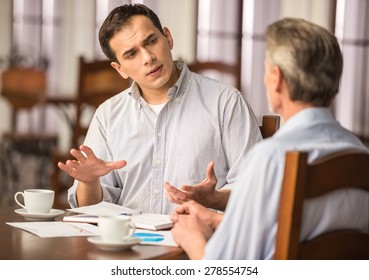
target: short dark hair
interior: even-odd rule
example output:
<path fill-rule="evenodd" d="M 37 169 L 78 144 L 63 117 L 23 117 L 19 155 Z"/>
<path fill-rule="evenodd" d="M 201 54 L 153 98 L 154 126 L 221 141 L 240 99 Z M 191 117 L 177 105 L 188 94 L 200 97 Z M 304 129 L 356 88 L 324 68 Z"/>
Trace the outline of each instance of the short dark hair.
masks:
<path fill-rule="evenodd" d="M 146 6 L 141 4 L 137 4 L 133 5 L 132 4 L 128 4 L 117 7 L 113 9 L 105 20 L 100 28 L 99 33 L 99 40 L 102 50 L 107 57 L 112 61 L 119 63 L 117 59 L 115 54 L 111 48 L 109 43 L 114 34 L 119 31 L 122 27 L 126 25 L 130 22 L 132 17 L 140 15 L 148 17 L 151 21 L 155 27 L 159 29 L 162 34 L 163 32 L 162 26 L 158 17 L 153 11 Z"/>
<path fill-rule="evenodd" d="M 275 22 L 268 26 L 266 33 L 266 40 L 267 44 L 266 59 L 270 65 L 274 65 L 279 67 L 288 86 L 291 100 L 309 103 L 315 106 L 322 106 L 326 107 L 330 105 L 338 91 L 343 67 L 343 59 L 339 44 L 336 37 L 330 32 L 324 28 L 306 20 L 293 18 L 286 18 Z"/>

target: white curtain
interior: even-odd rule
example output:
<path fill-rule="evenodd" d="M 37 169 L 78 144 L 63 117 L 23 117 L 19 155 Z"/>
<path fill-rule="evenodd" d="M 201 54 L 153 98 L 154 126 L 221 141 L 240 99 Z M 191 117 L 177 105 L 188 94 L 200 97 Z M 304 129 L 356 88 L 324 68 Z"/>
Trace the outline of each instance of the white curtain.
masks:
<path fill-rule="evenodd" d="M 241 88 L 242 92 L 250 104 L 260 123 L 262 115 L 270 114 L 269 110 L 263 82 L 265 46 L 264 33 L 267 26 L 271 23 L 280 18 L 280 12 L 281 0 L 244 0 L 243 5 L 243 23 L 242 46 L 242 60 L 241 75 L 242 79 Z"/>
<path fill-rule="evenodd" d="M 335 104 L 336 116 L 342 125 L 359 136 L 369 138 L 369 81 L 368 77 L 369 73 L 369 0 L 337 0 L 336 27 L 336 34 L 341 44 L 344 58 L 344 69 L 342 78 L 340 91 Z"/>

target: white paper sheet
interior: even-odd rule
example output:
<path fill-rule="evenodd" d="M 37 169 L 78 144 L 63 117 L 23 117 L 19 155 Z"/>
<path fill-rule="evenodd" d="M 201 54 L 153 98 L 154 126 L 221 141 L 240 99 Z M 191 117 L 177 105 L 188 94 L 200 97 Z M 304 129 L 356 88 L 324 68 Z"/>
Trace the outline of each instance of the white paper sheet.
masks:
<path fill-rule="evenodd" d="M 27 231 L 36 235 L 42 238 L 61 237 L 86 236 L 95 236 L 99 235 L 99 230 L 97 226 L 91 224 L 85 223 L 79 223 L 73 222 L 71 223 L 55 221 L 49 222 L 7 222 L 8 225 Z M 163 240 L 157 241 L 141 241 L 140 244 L 156 245 L 165 246 L 171 246 L 178 247 L 178 244 L 174 240 L 170 231 L 169 230 L 155 231 L 136 229 L 135 233 L 145 233 L 159 235 L 163 236 Z"/>
<path fill-rule="evenodd" d="M 63 222 L 54 221 L 50 222 L 8 222 L 7 224 L 14 227 L 25 230 L 38 236 L 43 238 L 58 237 L 86 236 L 94 236 L 99 235 L 99 231 L 97 226 L 85 223 L 69 223 Z"/>

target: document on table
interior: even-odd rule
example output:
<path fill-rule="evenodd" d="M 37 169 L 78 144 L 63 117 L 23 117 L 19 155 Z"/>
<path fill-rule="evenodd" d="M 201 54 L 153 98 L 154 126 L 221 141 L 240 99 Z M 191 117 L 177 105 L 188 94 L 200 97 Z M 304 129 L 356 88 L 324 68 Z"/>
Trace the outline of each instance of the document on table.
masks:
<path fill-rule="evenodd" d="M 63 222 L 53 221 L 51 222 L 7 222 L 8 225 L 27 231 L 36 235 L 40 237 L 46 238 L 55 237 L 61 237 L 84 236 L 94 236 L 99 235 L 99 231 L 97 226 L 85 223 L 69 223 Z"/>

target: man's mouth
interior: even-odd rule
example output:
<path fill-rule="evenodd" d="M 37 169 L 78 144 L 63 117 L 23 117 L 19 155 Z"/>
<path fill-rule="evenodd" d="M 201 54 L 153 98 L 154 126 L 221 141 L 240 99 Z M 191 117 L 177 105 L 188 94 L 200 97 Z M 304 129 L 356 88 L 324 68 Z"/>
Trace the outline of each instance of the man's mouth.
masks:
<path fill-rule="evenodd" d="M 161 70 L 162 66 L 163 65 L 156 67 L 151 70 L 148 74 L 149 75 L 155 74 L 159 72 Z"/>

